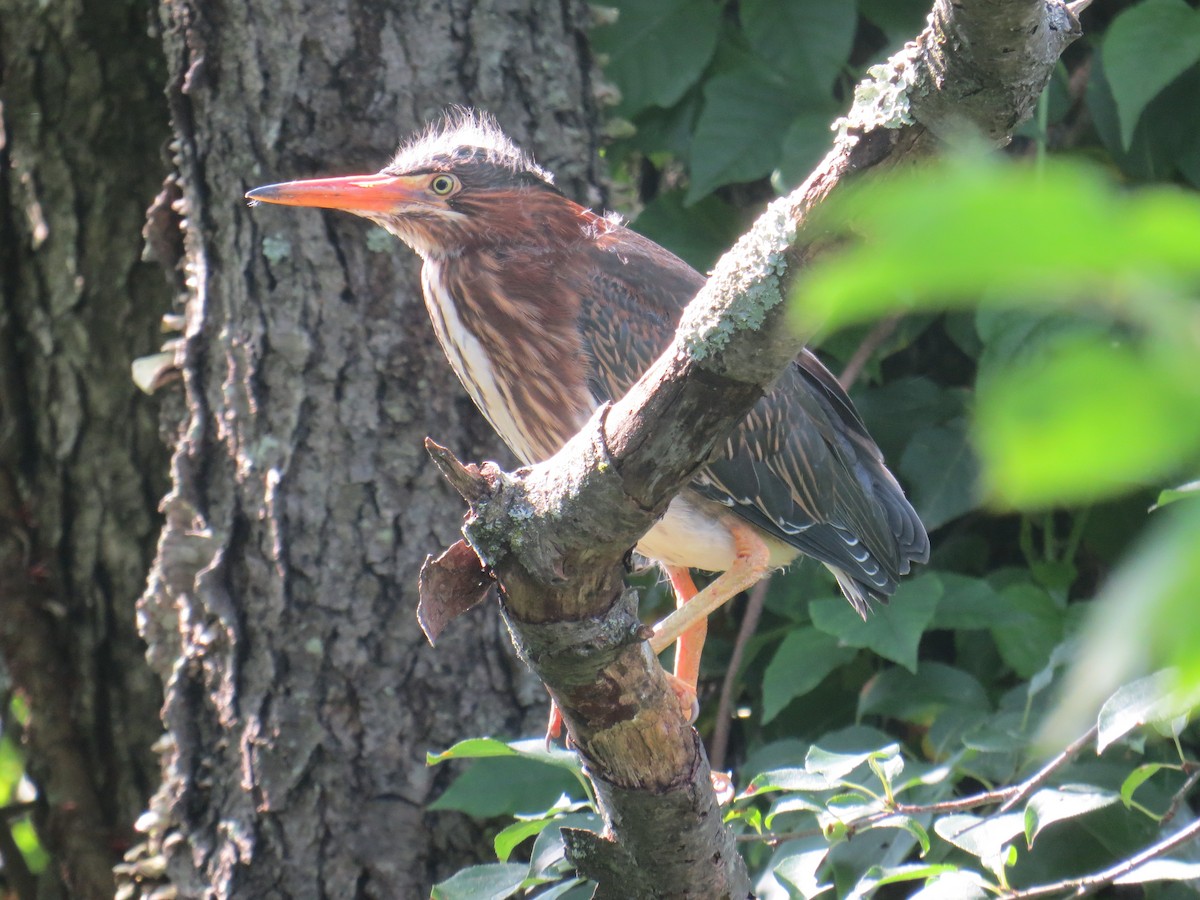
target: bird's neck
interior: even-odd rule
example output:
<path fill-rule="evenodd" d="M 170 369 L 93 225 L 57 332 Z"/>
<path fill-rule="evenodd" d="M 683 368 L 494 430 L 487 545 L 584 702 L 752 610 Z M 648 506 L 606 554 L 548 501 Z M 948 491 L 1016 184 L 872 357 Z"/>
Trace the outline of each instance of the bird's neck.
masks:
<path fill-rule="evenodd" d="M 526 463 L 548 458 L 587 421 L 595 405 L 579 364 L 583 349 L 578 330 L 579 296 L 561 255 L 531 254 L 525 247 L 511 244 L 463 249 L 456 255 L 426 255 L 422 272 L 423 294 L 439 341 L 469 395 L 510 448 Z"/>

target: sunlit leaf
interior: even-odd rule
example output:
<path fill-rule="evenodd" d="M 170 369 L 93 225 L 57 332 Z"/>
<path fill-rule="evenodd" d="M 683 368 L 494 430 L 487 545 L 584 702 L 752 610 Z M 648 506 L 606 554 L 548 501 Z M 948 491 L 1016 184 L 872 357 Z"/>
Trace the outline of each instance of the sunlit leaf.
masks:
<path fill-rule="evenodd" d="M 969 854 L 984 860 L 997 856 L 1006 845 L 1023 832 L 1023 816 L 1019 813 L 1007 813 L 986 818 L 968 814 L 953 814 L 940 817 L 934 824 L 934 832 L 943 839 Z"/>
<path fill-rule="evenodd" d="M 555 820 L 551 817 L 535 819 L 517 820 L 500 831 L 494 839 L 493 844 L 499 862 L 507 862 L 513 850 L 523 842 L 529 838 L 537 835 Z"/>
<path fill-rule="evenodd" d="M 932 880 L 923 888 L 910 896 L 909 900 L 985 900 L 991 895 L 987 889 L 995 887 L 977 872 L 960 870 L 939 875 Z"/>
<path fill-rule="evenodd" d="M 1157 0 L 1134 5 L 1117 16 L 1108 28 L 1102 48 L 1105 67 L 1117 105 L 1123 144 L 1128 147 L 1139 118 L 1145 106 L 1171 82 L 1200 59 L 1200 13 L 1182 0 Z"/>
<path fill-rule="evenodd" d="M 484 737 L 464 740 L 439 753 L 426 753 L 426 765 L 435 765 L 449 760 L 480 759 L 503 757 L 517 757 L 563 769 L 573 774 L 582 782 L 582 766 L 576 753 L 549 745 L 544 740 L 529 739 L 506 742 Z"/>
<path fill-rule="evenodd" d="M 862 238 L 843 253 L 825 255 L 797 283 L 794 308 L 805 333 L 905 311 L 960 308 L 973 304 L 985 289 L 990 304 L 1073 307 L 1085 302 L 1094 309 L 1111 307 L 1136 320 L 1154 322 L 1171 313 L 1143 296 L 1171 277 L 1195 279 L 1200 270 L 1200 199 L 1160 188 L 1121 194 L 1096 171 L 1078 167 L 1048 166 L 1044 176 L 1014 167 L 961 163 L 869 184 L 824 204 L 818 214 L 822 227 L 845 229 Z"/>
<path fill-rule="evenodd" d="M 1153 508 L 1156 509 L 1183 499 L 1200 499 L 1200 480 L 1196 480 L 1171 488 L 1161 491 Z"/>
<path fill-rule="evenodd" d="M 837 784 L 837 780 L 823 773 L 795 767 L 768 770 L 755 776 L 741 796 L 746 797 L 776 791 L 796 791 L 813 792 L 833 789 Z M 859 763 L 865 761 L 865 754 Z"/>
<path fill-rule="evenodd" d="M 817 876 L 829 853 L 829 847 L 822 836 L 809 839 L 789 841 L 781 846 L 772 870 L 776 879 L 790 887 L 799 896 L 807 899 L 815 897 L 833 886 Z"/>
<path fill-rule="evenodd" d="M 793 813 L 817 813 L 825 809 L 822 804 L 809 799 L 806 795 L 794 794 L 787 794 L 773 802 L 768 813 L 763 819 L 762 824 L 767 828 L 773 828 L 776 817 Z"/>
<path fill-rule="evenodd" d="M 1028 844 L 1032 847 L 1038 834 L 1048 826 L 1057 822 L 1078 817 L 1120 801 L 1119 794 L 1090 785 L 1065 785 L 1058 788 L 1040 790 L 1030 798 L 1024 813 L 1024 830 Z"/>
<path fill-rule="evenodd" d="M 1148 763 L 1137 767 L 1129 774 L 1121 785 L 1120 796 L 1123 804 L 1129 809 L 1132 805 L 1132 798 L 1139 787 L 1164 768 L 1175 769 L 1179 767 L 1160 763 Z"/>
<path fill-rule="evenodd" d="M 1193 364 L 1177 365 L 1174 359 L 1124 345 L 1071 342 L 1037 365 L 1014 371 L 980 389 L 977 410 L 977 431 L 988 493 L 1007 505 L 1026 507 L 1089 501 L 1151 481 L 1192 460 L 1200 449 L 1200 384 L 1184 374 Z"/>
<path fill-rule="evenodd" d="M 930 839 L 927 831 L 915 817 L 908 815 L 894 815 L 871 823 L 866 830 L 878 829 L 897 828 L 905 830 L 915 838 L 921 848 L 920 856 L 924 857 L 930 850 Z"/>
<path fill-rule="evenodd" d="M 1171 721 L 1189 710 L 1190 706 L 1188 699 L 1177 695 L 1178 673 L 1171 670 L 1163 670 L 1124 686 L 1105 702 L 1099 713 L 1097 721 L 1097 753 L 1102 751 L 1137 727 L 1158 722 Z"/>
<path fill-rule="evenodd" d="M 957 867 L 950 864 L 924 864 L 914 863 L 891 867 L 872 867 L 847 896 L 847 900 L 859 900 L 869 895 L 876 889 L 885 885 L 927 879 L 957 871 Z"/>
<path fill-rule="evenodd" d="M 893 744 L 881 749 L 863 752 L 844 753 L 825 750 L 815 745 L 810 748 L 805 759 L 805 769 L 834 781 L 840 780 L 873 757 L 878 759 L 892 757 L 900 751 L 898 745 Z"/>

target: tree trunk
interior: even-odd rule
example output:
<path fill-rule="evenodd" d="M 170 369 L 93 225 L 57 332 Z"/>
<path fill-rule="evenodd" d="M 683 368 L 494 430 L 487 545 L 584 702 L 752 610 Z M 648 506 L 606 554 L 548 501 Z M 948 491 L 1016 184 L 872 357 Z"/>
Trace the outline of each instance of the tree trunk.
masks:
<path fill-rule="evenodd" d="M 599 197 L 594 159 L 597 139 L 581 3 L 514 0 L 481 6 L 470 2 L 231 4 L 176 0 L 163 9 L 170 101 L 182 187 L 189 289 L 180 357 L 188 414 L 178 433 L 163 535 L 141 611 L 153 666 L 167 683 L 165 717 L 170 734 L 151 850 L 162 850 L 181 896 L 265 897 L 414 897 L 482 851 L 479 831 L 459 818 L 425 813 L 447 775 L 424 767 L 424 753 L 469 735 L 529 733 L 546 715 L 546 696 L 516 659 L 498 618 L 483 611 L 457 622 L 434 652 L 427 646 L 415 619 L 417 571 L 424 556 L 454 540 L 463 512 L 421 447 L 428 434 L 470 458 L 497 454 L 497 442 L 462 394 L 433 337 L 417 286 L 415 261 L 394 241 L 352 217 L 310 211 L 247 209 L 242 197 L 249 187 L 293 177 L 377 170 L 400 139 L 454 101 L 484 107 L 559 174 L 565 191 L 579 197 Z"/>
<path fill-rule="evenodd" d="M 160 682 L 146 666 L 135 624 L 135 602 L 143 587 L 160 521 L 154 509 L 165 488 L 167 455 L 156 431 L 155 406 L 130 381 L 129 360 L 158 349 L 160 320 L 172 294 L 158 267 L 142 261 L 141 222 L 166 168 L 163 150 L 169 134 L 161 88 L 166 68 L 148 31 L 148 5 L 104 0 L 66 0 L 50 4 L 21 0 L 0 0 L 0 648 L 10 685 L 31 709 L 26 738 L 30 774 L 39 788 L 38 826 L 53 860 L 46 878 L 64 877 L 70 897 L 112 897 L 112 865 L 133 838 L 132 826 L 158 779 L 151 745 L 159 735 Z M 3 849 L 8 886 L 22 890 L 19 858 Z M 19 730 L 4 708 L 6 737 Z"/>

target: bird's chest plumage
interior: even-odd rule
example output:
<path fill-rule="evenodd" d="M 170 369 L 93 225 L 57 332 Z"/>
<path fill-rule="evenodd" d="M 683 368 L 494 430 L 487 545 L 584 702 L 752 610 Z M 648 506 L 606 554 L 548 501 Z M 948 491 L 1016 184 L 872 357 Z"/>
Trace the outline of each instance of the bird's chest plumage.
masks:
<path fill-rule="evenodd" d="M 592 398 L 569 378 L 561 340 L 538 330 L 537 321 L 512 314 L 512 310 L 499 310 L 502 300 L 476 283 L 469 286 L 455 276 L 447 261 L 428 257 L 422 271 L 423 294 L 438 340 L 470 397 L 504 441 L 524 463 L 547 459 L 581 428 L 596 405 Z"/>

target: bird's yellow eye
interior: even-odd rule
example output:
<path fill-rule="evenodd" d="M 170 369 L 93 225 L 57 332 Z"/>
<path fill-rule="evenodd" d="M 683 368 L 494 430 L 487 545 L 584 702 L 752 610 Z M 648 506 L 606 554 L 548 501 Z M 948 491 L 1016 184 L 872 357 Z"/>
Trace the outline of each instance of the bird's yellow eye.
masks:
<path fill-rule="evenodd" d="M 457 187 L 457 179 L 450 175 L 446 174 L 438 174 L 429 183 L 430 190 L 435 194 L 439 196 L 447 196 Z"/>

